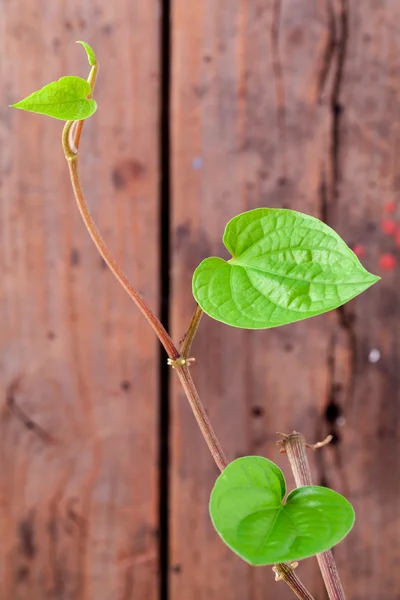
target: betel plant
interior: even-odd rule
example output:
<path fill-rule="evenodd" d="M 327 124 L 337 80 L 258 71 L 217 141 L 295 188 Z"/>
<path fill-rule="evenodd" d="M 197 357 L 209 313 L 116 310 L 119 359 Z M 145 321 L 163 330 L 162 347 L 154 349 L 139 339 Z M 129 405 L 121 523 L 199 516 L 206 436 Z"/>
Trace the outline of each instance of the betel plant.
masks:
<path fill-rule="evenodd" d="M 193 274 L 193 294 L 197 304 L 192 320 L 178 348 L 157 317 L 111 256 L 91 216 L 85 201 L 78 173 L 78 152 L 84 120 L 96 112 L 96 103 L 92 96 L 98 71 L 97 58 L 91 47 L 84 42 L 77 42 L 84 46 L 91 68 L 88 80 L 73 76 L 63 77 L 13 105 L 17 108 L 43 114 L 66 121 L 62 137 L 62 144 L 68 164 L 73 191 L 84 222 L 96 246 L 113 273 L 146 318 L 167 352 L 168 362 L 177 374 L 205 440 L 221 473 L 211 493 L 210 514 L 215 529 L 229 547 L 251 565 L 272 565 L 278 579 L 283 579 L 300 599 L 313 599 L 294 571 L 298 560 L 317 555 L 330 600 L 343 600 L 345 596 L 330 549 L 347 535 L 354 523 L 353 507 L 343 496 L 327 488 L 312 485 L 304 436 L 295 432 L 283 436 L 279 443 L 288 456 L 298 488 L 288 494 L 283 474 L 279 467 L 265 457 L 247 456 L 228 462 L 199 397 L 190 372 L 190 348 L 204 313 L 231 326 L 250 329 L 264 329 L 287 324 L 335 309 L 364 291 L 379 279 L 365 270 L 356 256 L 332 229 L 316 218 L 286 209 L 260 208 L 238 215 L 226 225 L 223 242 L 233 257 L 228 261 L 215 257 L 204 259 Z"/>

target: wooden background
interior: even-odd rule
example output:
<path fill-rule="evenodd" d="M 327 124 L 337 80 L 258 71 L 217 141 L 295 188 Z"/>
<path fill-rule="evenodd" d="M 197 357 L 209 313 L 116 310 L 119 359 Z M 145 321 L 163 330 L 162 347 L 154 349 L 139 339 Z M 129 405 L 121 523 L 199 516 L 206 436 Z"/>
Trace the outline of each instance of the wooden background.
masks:
<path fill-rule="evenodd" d="M 85 125 L 81 163 L 84 185 L 93 214 L 115 256 L 155 309 L 168 308 L 173 337 L 180 340 L 194 307 L 189 286 L 193 270 L 206 255 L 227 255 L 220 242 L 226 221 L 239 212 L 259 206 L 290 207 L 325 219 L 355 249 L 368 269 L 382 276 L 381 283 L 342 309 L 295 325 L 262 332 L 239 331 L 204 318 L 195 344 L 193 374 L 212 421 L 229 458 L 254 453 L 277 460 L 292 483 L 286 459 L 275 448 L 276 431 L 302 430 L 311 443 L 333 432 L 336 443 L 311 457 L 315 481 L 344 493 L 355 505 L 358 520 L 352 534 L 334 550 L 349 600 L 394 600 L 400 598 L 398 566 L 400 559 L 399 284 L 400 206 L 400 3 L 396 0 L 159 0 L 36 0 L 0 0 L 0 312 L 0 600 L 288 600 L 293 597 L 283 583 L 275 583 L 270 568 L 250 568 L 225 548 L 210 524 L 207 498 L 218 473 L 172 372 L 168 392 L 157 342 L 95 252 L 74 205 L 60 143 L 61 122 L 8 109 L 8 105 L 64 74 L 86 75 L 88 70 L 83 50 L 72 43 L 79 38 L 93 44 L 102 65 L 97 89 L 98 113 Z M 302 562 L 298 573 L 318 600 L 326 598 L 314 559 Z M 169 407 L 169 457 L 160 445 L 160 415 Z M 169 526 L 163 521 L 168 507 Z"/>

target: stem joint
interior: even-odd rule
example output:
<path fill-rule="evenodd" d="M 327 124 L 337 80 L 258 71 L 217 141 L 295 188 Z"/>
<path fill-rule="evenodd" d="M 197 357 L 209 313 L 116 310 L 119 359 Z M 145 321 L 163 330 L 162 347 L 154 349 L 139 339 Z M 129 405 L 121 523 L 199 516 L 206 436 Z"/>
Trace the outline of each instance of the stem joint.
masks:
<path fill-rule="evenodd" d="M 182 355 L 177 358 L 178 359 L 174 359 L 168 358 L 167 361 L 168 365 L 172 367 L 173 369 L 180 368 L 186 366 L 191 366 L 189 365 L 197 359 L 193 358 L 186 358 Z"/>

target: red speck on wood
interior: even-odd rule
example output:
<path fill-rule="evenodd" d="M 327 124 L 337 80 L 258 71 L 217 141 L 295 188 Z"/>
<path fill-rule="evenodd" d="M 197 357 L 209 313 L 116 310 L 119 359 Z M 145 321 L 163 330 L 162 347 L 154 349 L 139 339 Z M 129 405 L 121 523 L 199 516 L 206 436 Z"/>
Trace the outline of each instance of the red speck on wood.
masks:
<path fill-rule="evenodd" d="M 365 253 L 365 247 L 359 244 L 357 244 L 353 249 L 353 251 L 358 258 L 361 258 Z"/>
<path fill-rule="evenodd" d="M 390 214 L 395 212 L 396 208 L 396 206 L 395 202 L 391 201 L 385 204 L 385 212 Z"/>
<path fill-rule="evenodd" d="M 388 254 L 383 254 L 380 258 L 379 262 L 379 266 L 384 270 L 389 271 L 394 270 L 397 265 L 397 261 L 396 256 L 390 253 L 386 253 Z"/>
<path fill-rule="evenodd" d="M 388 235 L 393 235 L 395 234 L 397 229 L 395 221 L 387 219 L 383 219 L 381 223 L 381 228 L 384 233 Z"/>
<path fill-rule="evenodd" d="M 395 238 L 395 242 L 397 247 L 400 247 L 400 228 L 398 228 L 396 234 Z"/>

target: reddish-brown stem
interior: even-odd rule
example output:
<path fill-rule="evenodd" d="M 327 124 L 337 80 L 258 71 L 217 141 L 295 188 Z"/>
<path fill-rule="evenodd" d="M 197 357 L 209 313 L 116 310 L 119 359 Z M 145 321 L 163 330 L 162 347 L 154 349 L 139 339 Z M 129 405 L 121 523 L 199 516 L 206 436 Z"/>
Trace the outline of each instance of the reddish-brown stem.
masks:
<path fill-rule="evenodd" d="M 297 487 L 312 485 L 311 473 L 306 451 L 307 444 L 303 435 L 294 431 L 293 433 L 288 435 L 282 434 L 282 439 L 278 442 L 287 455 L 291 466 Z M 330 550 L 317 555 L 318 562 L 330 600 L 345 600 L 345 593 L 340 579 L 332 552 Z M 315 447 L 320 447 L 321 444 L 316 444 Z"/>
<path fill-rule="evenodd" d="M 74 153 L 71 149 L 65 147 L 65 143 L 69 141 L 69 130 L 72 126 L 72 122 L 68 122 L 64 131 L 64 148 L 68 162 L 71 181 L 76 201 L 83 220 L 88 231 L 99 252 L 116 278 L 141 311 L 155 332 L 170 358 L 173 360 L 179 359 L 179 353 L 169 335 L 159 320 L 136 289 L 129 281 L 110 253 L 95 224 L 87 206 L 82 190 L 78 169 L 78 155 Z"/>
<path fill-rule="evenodd" d="M 200 307 L 196 308 L 187 332 L 182 342 L 180 353 L 160 321 L 136 289 L 129 281 L 110 253 L 88 209 L 81 185 L 78 168 L 78 152 L 83 125 L 83 121 L 79 121 L 74 131 L 75 122 L 67 122 L 64 128 L 62 139 L 64 153 L 68 163 L 71 182 L 77 204 L 85 225 L 97 249 L 116 278 L 142 313 L 153 329 L 167 352 L 171 365 L 176 371 L 199 427 L 214 459 L 220 471 L 224 470 L 228 462 L 210 422 L 205 409 L 200 399 L 189 370 L 189 362 L 187 358 L 203 312 Z M 281 579 L 285 581 L 298 597 L 304 600 L 314 600 L 295 574 L 291 566 L 287 565 L 276 565 L 276 571 Z M 92 69 L 89 78 L 92 93 L 95 85 L 98 68 L 97 63 Z"/>
<path fill-rule="evenodd" d="M 157 317 L 136 289 L 129 281 L 110 253 L 95 224 L 88 209 L 81 185 L 78 170 L 78 156 L 70 146 L 70 130 L 72 126 L 72 121 L 65 126 L 63 137 L 63 144 L 65 155 L 68 161 L 71 181 L 76 201 L 86 227 L 101 255 L 117 279 L 148 321 L 163 345 L 176 371 L 189 402 L 197 422 L 213 457 L 221 471 L 227 464 L 227 460 L 197 392 L 187 364 L 184 360 L 179 364 L 180 355 L 171 338 Z"/>
<path fill-rule="evenodd" d="M 63 145 L 66 158 L 68 162 L 71 181 L 76 201 L 84 222 L 99 252 L 117 279 L 148 321 L 163 345 L 179 378 L 199 427 L 214 459 L 220 471 L 224 470 L 228 462 L 198 394 L 185 359 L 189 350 L 202 314 L 201 308 L 196 311 L 183 344 L 183 352 L 185 353 L 182 357 L 166 330 L 146 302 L 127 278 L 111 255 L 94 222 L 87 206 L 80 182 L 78 167 L 78 156 L 70 144 L 70 132 L 74 122 L 70 122 L 65 125 L 63 136 Z M 290 568 L 290 573 L 281 565 L 275 565 L 281 576 L 301 600 L 314 600 L 307 591 Z"/>
<path fill-rule="evenodd" d="M 183 388 L 196 419 L 198 425 L 214 459 L 220 471 L 224 470 L 228 463 L 227 459 L 223 451 L 219 441 L 213 429 L 203 405 L 200 399 L 192 378 L 188 365 L 186 365 L 176 369 L 178 377 Z"/>
<path fill-rule="evenodd" d="M 76 201 L 84 222 L 99 252 L 117 279 L 145 317 L 157 335 L 172 362 L 202 434 L 219 469 L 223 471 L 228 462 L 198 394 L 185 359 L 189 350 L 198 326 L 202 313 L 201 308 L 196 310 L 182 345 L 184 354 L 182 357 L 166 330 L 146 302 L 127 278 L 111 255 L 96 226 L 89 211 L 81 186 L 78 169 L 78 156 L 75 149 L 71 148 L 70 133 L 74 122 L 70 122 L 65 125 L 63 136 L 63 146 L 65 155 L 68 162 L 71 181 Z M 309 593 L 294 573 L 292 569 L 286 570 L 284 565 L 275 565 L 281 577 L 302 600 L 313 600 Z"/>

